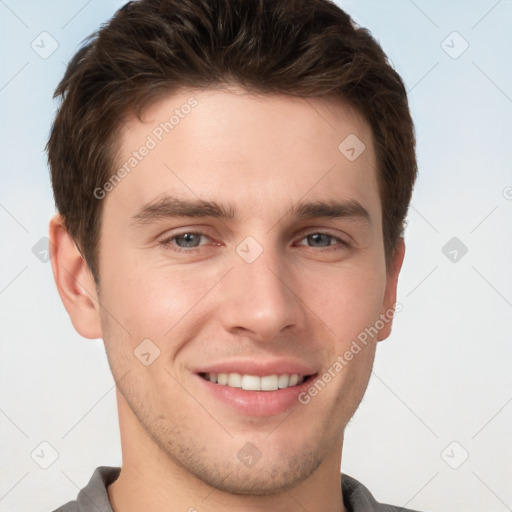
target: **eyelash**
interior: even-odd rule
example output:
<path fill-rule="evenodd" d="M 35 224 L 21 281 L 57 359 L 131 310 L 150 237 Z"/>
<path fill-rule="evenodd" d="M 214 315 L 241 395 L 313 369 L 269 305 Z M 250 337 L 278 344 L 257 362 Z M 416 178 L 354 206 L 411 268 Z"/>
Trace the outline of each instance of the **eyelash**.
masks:
<path fill-rule="evenodd" d="M 179 247 L 171 242 L 177 238 L 189 234 L 197 235 L 210 238 L 207 234 L 199 231 L 184 231 L 184 232 L 173 235 L 159 242 L 160 246 L 168 249 L 171 245 L 173 251 L 180 253 L 180 252 L 187 253 L 194 253 L 199 251 L 202 246 L 189 248 L 188 249 Z M 331 239 L 338 241 L 341 247 L 333 248 L 330 245 L 326 247 L 318 247 L 324 252 L 328 252 L 341 250 L 351 247 L 348 243 L 337 237 L 328 233 L 320 231 L 314 231 L 304 235 L 300 240 L 303 240 L 309 236 L 318 234 L 325 235 Z M 314 249 L 316 247 L 310 247 Z"/>

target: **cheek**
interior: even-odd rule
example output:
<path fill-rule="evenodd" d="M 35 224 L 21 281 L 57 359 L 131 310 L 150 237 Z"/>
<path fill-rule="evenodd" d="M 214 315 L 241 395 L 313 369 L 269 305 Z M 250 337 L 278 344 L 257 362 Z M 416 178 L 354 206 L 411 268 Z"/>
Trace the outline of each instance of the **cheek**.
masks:
<path fill-rule="evenodd" d="M 195 306 L 214 284 L 205 276 L 201 279 L 190 279 L 190 272 L 168 268 L 152 272 L 136 272 L 117 266 L 104 281 L 105 292 L 102 296 L 102 307 L 101 312 L 104 340 L 110 367 L 116 380 L 123 379 L 127 396 L 137 396 L 133 390 L 165 385 L 172 381 L 166 371 L 170 361 L 188 341 L 197 335 L 197 328 L 201 322 L 192 315 Z"/>
<path fill-rule="evenodd" d="M 129 333 L 133 344 L 140 343 L 141 339 L 149 338 L 158 341 L 171 337 L 190 321 L 193 315 L 201 310 L 201 301 L 215 285 L 223 274 L 213 268 L 196 270 L 188 266 L 172 266 L 164 264 L 150 267 L 141 262 L 118 259 L 115 267 L 106 272 L 104 283 L 105 294 L 102 295 L 102 304 L 115 320 L 115 329 L 122 327 Z"/>
<path fill-rule="evenodd" d="M 383 301 L 385 286 L 385 273 L 377 266 L 366 265 L 359 267 L 350 267 L 333 271 L 319 279 L 318 275 L 310 275 L 308 282 L 316 284 L 304 288 L 301 296 L 305 298 L 304 301 L 328 327 L 327 331 L 336 339 L 335 348 L 338 353 L 368 327 L 374 324 L 379 317 Z"/>

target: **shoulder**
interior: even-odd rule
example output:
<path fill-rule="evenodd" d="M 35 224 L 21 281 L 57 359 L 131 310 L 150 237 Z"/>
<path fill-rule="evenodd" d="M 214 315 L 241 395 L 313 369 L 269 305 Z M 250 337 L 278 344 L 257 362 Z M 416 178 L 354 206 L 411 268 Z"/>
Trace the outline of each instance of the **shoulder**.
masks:
<path fill-rule="evenodd" d="M 342 488 L 343 500 L 348 512 L 419 512 L 414 510 L 377 502 L 369 490 L 364 485 L 354 478 L 346 474 L 342 474 L 342 482 L 341 484 Z"/>
<path fill-rule="evenodd" d="M 120 471 L 120 467 L 100 466 L 94 472 L 91 478 L 86 486 L 79 491 L 77 499 L 69 502 L 55 510 L 54 512 L 113 512 L 108 498 L 107 487 L 118 478 Z"/>

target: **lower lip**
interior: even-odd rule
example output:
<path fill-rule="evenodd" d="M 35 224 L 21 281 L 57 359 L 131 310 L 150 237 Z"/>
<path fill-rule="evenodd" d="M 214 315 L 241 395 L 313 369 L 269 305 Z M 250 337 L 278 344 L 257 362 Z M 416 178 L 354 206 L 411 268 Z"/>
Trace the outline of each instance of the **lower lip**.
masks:
<path fill-rule="evenodd" d="M 196 376 L 205 388 L 206 392 L 211 394 L 219 400 L 229 405 L 244 414 L 252 416 L 272 416 L 286 411 L 295 405 L 299 404 L 298 395 L 310 387 L 314 380 L 314 376 L 309 377 L 302 384 L 273 391 L 250 391 L 214 383 L 196 374 Z"/>

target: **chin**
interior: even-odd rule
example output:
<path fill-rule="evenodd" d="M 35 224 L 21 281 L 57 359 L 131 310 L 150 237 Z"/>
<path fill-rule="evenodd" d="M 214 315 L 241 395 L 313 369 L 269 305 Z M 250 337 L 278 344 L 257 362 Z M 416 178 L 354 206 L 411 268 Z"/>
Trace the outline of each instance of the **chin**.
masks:
<path fill-rule="evenodd" d="M 245 467 L 236 457 L 232 457 L 227 465 L 219 469 L 215 464 L 207 465 L 203 462 L 199 467 L 192 467 L 188 468 L 198 479 L 217 490 L 231 494 L 240 495 L 250 495 L 259 496 L 279 494 L 298 485 L 311 476 L 322 462 L 317 453 L 307 450 L 299 454 L 295 454 L 285 459 L 281 456 L 274 456 L 271 461 L 263 455 L 252 467 Z"/>

